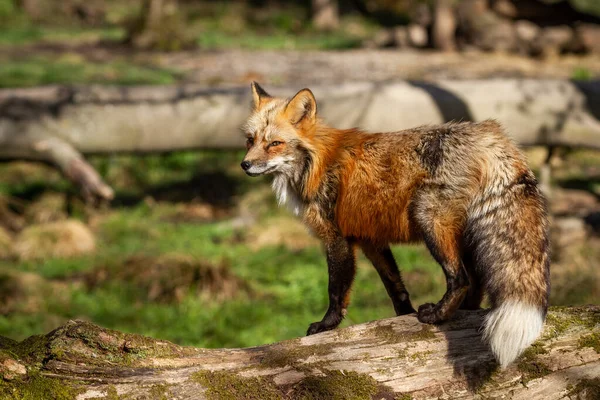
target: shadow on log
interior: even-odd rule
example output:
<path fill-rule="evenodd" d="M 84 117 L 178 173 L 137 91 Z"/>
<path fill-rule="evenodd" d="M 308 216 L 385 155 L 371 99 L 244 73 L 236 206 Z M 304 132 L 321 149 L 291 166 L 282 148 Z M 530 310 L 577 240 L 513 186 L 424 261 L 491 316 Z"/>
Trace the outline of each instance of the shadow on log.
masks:
<path fill-rule="evenodd" d="M 413 315 L 376 321 L 315 335 L 248 349 L 199 349 L 178 346 L 168 342 L 101 328 L 88 322 L 72 321 L 46 335 L 32 337 L 19 343 L 0 337 L 0 394 L 0 398 L 52 398 L 203 399 L 372 399 L 480 398 L 542 399 L 577 398 L 597 399 L 600 392 L 600 305 L 571 308 L 554 308 L 549 312 L 543 336 L 506 370 L 499 370 L 488 348 L 482 343 L 479 330 L 485 311 L 461 311 L 454 320 L 439 326 L 422 325 Z"/>

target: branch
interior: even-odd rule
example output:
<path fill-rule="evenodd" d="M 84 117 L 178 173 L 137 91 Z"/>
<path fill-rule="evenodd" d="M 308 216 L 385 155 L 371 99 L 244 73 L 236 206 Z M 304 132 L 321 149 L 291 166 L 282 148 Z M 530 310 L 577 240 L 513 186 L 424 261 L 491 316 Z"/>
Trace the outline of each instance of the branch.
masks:
<path fill-rule="evenodd" d="M 29 160 L 39 161 L 51 164 L 57 167 L 63 174 L 70 181 L 81 189 L 83 197 L 88 201 L 92 201 L 96 199 L 110 200 L 114 197 L 114 193 L 111 187 L 106 184 L 92 166 L 84 159 L 83 155 L 70 144 L 59 137 L 48 136 L 47 138 L 31 137 L 28 138 L 24 135 L 14 140 L 8 140 L 0 151 L 0 158 L 15 158 Z"/>
<path fill-rule="evenodd" d="M 127 397 L 133 399 L 188 398 L 264 399 L 327 398 L 473 398 L 495 398 L 509 395 L 513 399 L 558 399 L 568 395 L 582 398 L 600 387 L 600 306 L 557 308 L 549 313 L 544 334 L 516 363 L 500 371 L 486 345 L 482 343 L 479 330 L 485 311 L 459 312 L 454 320 L 439 326 L 422 325 L 413 315 L 376 321 L 307 337 L 246 349 L 195 349 L 145 337 L 104 329 L 84 321 L 72 321 L 47 335 L 30 338 L 20 343 L 0 338 L 0 373 L 4 373 L 5 383 L 0 389 L 22 394 L 40 387 L 49 388 L 79 399 Z M 47 396 L 38 398 L 54 398 L 54 392 L 45 392 Z"/>

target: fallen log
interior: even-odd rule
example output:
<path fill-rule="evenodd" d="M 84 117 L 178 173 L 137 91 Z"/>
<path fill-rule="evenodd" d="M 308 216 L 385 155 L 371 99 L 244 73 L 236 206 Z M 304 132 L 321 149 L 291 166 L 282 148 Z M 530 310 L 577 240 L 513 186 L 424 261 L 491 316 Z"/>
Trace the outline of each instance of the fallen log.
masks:
<path fill-rule="evenodd" d="M 163 87 L 82 87 L 76 88 L 54 87 L 0 90 L 0 159 L 28 159 L 48 162 L 57 166 L 73 181 L 84 188 L 87 193 L 103 198 L 112 198 L 112 191 L 83 159 L 84 154 L 110 154 L 119 152 L 142 153 L 214 148 L 223 149 L 242 149 L 243 139 L 238 129 L 249 114 L 249 88 L 209 89 L 192 85 Z M 480 120 L 495 118 L 505 125 L 508 133 L 521 145 L 586 147 L 600 149 L 600 81 L 574 83 L 569 81 L 508 79 L 499 80 L 441 81 L 430 83 L 400 81 L 396 82 L 356 83 L 312 88 L 318 100 L 320 114 L 330 125 L 342 128 L 358 126 L 371 131 L 390 131 L 453 120 Z M 268 88 L 276 95 L 289 96 L 299 88 Z"/>
<path fill-rule="evenodd" d="M 600 391 L 600 306 L 551 309 L 542 337 L 506 370 L 499 370 L 487 346 L 482 343 L 479 330 L 485 311 L 460 311 L 454 320 L 438 326 L 421 324 L 413 315 L 376 321 L 311 336 L 253 348 L 239 349 L 198 349 L 178 346 L 168 342 L 101 328 L 88 322 L 72 321 L 46 335 L 32 337 L 19 343 L 0 337 L 0 394 L 10 398 L 145 399 L 299 399 L 393 399 L 464 398 L 557 399 L 567 398 L 596 399 Z"/>

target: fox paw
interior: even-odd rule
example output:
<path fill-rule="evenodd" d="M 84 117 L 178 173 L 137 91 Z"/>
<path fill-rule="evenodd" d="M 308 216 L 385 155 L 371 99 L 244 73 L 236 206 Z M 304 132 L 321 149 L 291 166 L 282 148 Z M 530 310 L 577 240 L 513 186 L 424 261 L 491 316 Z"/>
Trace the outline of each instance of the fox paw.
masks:
<path fill-rule="evenodd" d="M 404 303 L 399 307 L 395 308 L 396 314 L 398 316 L 416 313 L 416 312 L 410 303 L 409 301 L 408 303 Z"/>
<path fill-rule="evenodd" d="M 307 336 L 326 331 L 333 329 L 335 327 L 329 327 L 326 325 L 325 325 L 322 321 L 318 322 L 311 323 L 309 327 L 307 332 Z"/>
<path fill-rule="evenodd" d="M 439 316 L 438 309 L 435 304 L 431 303 L 427 303 L 419 306 L 417 317 L 419 321 L 423 323 L 434 324 L 442 322 L 442 318 Z"/>

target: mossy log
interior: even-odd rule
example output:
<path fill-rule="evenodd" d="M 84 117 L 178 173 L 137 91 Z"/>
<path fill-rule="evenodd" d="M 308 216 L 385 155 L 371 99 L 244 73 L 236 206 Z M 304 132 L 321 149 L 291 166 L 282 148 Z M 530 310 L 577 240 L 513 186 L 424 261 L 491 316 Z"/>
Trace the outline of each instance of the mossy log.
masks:
<path fill-rule="evenodd" d="M 487 346 L 482 342 L 479 330 L 485 311 L 461 311 L 452 321 L 436 326 L 422 324 L 412 315 L 376 321 L 260 347 L 241 349 L 199 349 L 178 346 L 165 341 L 104 329 L 88 322 L 72 321 L 48 334 L 29 338 L 19 343 L 0 337 L 0 398 L 63 399 L 118 399 L 372 399 L 480 398 L 543 399 L 579 398 L 596 399 L 600 392 L 600 306 L 554 308 L 549 312 L 543 336 L 506 370 L 499 370 Z"/>
<path fill-rule="evenodd" d="M 0 90 L 0 159 L 29 159 L 51 163 L 59 167 L 68 178 L 83 188 L 87 195 L 111 199 L 112 191 L 82 157 L 87 154 L 144 153 L 213 148 L 226 149 L 242 149 L 244 140 L 238 129 L 249 115 L 250 91 L 248 87 L 220 89 L 184 85 L 163 87 L 53 87 Z M 425 124 L 441 123 L 452 120 L 477 121 L 494 118 L 501 122 L 512 137 L 522 145 L 586 147 L 600 149 L 600 81 L 579 82 L 548 80 L 507 79 L 501 80 L 440 81 L 431 83 L 399 81 L 395 82 L 359 83 L 312 87 L 319 103 L 319 113 L 329 125 L 342 128 L 359 127 L 371 131 L 393 131 Z M 273 95 L 290 96 L 299 88 L 268 88 Z"/>

